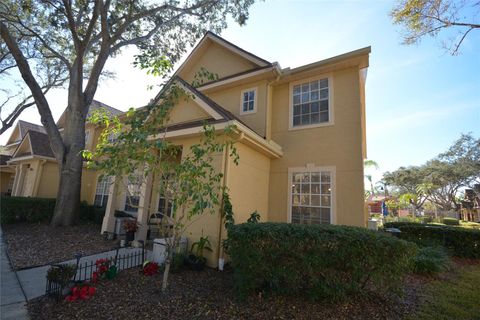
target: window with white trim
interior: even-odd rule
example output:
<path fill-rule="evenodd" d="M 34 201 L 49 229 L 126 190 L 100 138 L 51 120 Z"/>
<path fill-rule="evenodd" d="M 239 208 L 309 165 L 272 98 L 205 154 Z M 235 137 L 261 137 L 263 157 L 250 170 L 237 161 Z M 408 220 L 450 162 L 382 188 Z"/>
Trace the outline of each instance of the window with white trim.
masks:
<path fill-rule="evenodd" d="M 292 108 L 292 126 L 295 127 L 305 126 L 317 124 L 327 123 L 330 121 L 329 102 L 329 78 L 324 78 L 294 85 L 293 87 Z"/>
<path fill-rule="evenodd" d="M 107 176 L 101 176 L 97 181 L 95 196 L 94 201 L 94 205 L 100 207 L 104 207 L 107 205 L 109 193 L 109 188 L 111 184 L 111 177 Z"/>
<path fill-rule="evenodd" d="M 126 193 L 125 201 L 125 205 L 124 209 L 125 211 L 134 213 L 138 212 L 139 201 L 140 199 L 140 194 L 141 180 L 138 176 L 138 178 L 134 177 L 129 177 L 128 182 Z"/>
<path fill-rule="evenodd" d="M 242 91 L 242 93 L 241 114 L 250 113 L 252 113 L 256 112 L 256 90 L 255 88 L 253 89 L 249 89 Z"/>
<path fill-rule="evenodd" d="M 291 200 L 291 222 L 303 224 L 328 224 L 332 223 L 332 184 L 333 177 L 331 171 L 317 170 L 307 170 L 301 170 L 290 172 L 291 190 L 290 194 Z"/>

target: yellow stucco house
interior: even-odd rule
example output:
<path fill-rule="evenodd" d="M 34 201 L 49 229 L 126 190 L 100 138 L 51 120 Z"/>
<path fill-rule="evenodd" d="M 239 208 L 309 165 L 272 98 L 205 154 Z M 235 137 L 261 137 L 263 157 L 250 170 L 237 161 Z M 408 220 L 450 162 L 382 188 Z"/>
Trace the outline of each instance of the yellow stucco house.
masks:
<path fill-rule="evenodd" d="M 364 48 L 296 68 L 281 68 L 278 63 L 268 61 L 248 52 L 212 33 L 207 33 L 175 72 L 172 79 L 194 98 L 180 102 L 172 110 L 166 137 L 185 150 L 199 141 L 203 123 L 208 122 L 220 132 L 228 125 L 236 126 L 236 146 L 240 159 L 238 166 L 226 153 L 215 155 L 215 167 L 224 174 L 224 184 L 229 190 L 236 223 L 245 222 L 253 211 L 259 212 L 263 221 L 298 223 L 326 223 L 359 226 L 366 226 L 364 203 L 363 161 L 366 157 L 365 84 L 369 59 L 370 47 Z M 129 199 L 124 184 L 114 182 L 112 177 L 98 180 L 98 173 L 85 171 L 81 198 L 107 208 L 101 231 L 114 232 L 118 223 L 114 213 L 118 210 L 133 214 L 141 225 L 136 235 L 137 240 L 146 239 L 149 218 L 164 207 L 162 196 L 152 190 L 161 182 L 153 176 L 140 186 L 126 185 L 128 189 L 137 189 L 138 196 Z M 215 215 L 205 214 L 188 230 L 187 236 L 194 241 L 203 234 L 209 237 L 214 252 L 207 252 L 208 264 L 214 266 L 222 254 L 220 244 L 226 233 L 218 209 Z M 218 79 L 194 88 L 190 85 L 201 68 L 218 75 Z M 98 139 L 98 132 L 87 126 L 92 131 L 90 144 Z M 45 196 L 33 192 L 31 196 Z"/>
<path fill-rule="evenodd" d="M 0 188 L 1 194 L 15 196 L 49 198 L 55 198 L 57 194 L 59 179 L 58 165 L 50 145 L 48 136 L 43 126 L 19 120 L 15 126 L 0 156 Z M 85 167 L 82 173 L 82 179 L 81 200 L 91 204 L 104 205 L 101 200 L 95 198 L 95 188 L 97 183 L 98 173 Z M 94 147 L 102 129 L 87 122 L 85 140 L 87 150 Z M 119 115 L 124 112 L 94 100 L 90 107 L 90 112 L 100 108 L 107 110 L 111 115 Z M 57 122 L 61 134 L 63 132 L 64 122 L 64 113 Z"/>
<path fill-rule="evenodd" d="M 302 223 L 327 223 L 360 226 L 366 226 L 364 206 L 363 161 L 366 155 L 365 108 L 365 84 L 370 48 L 365 48 L 296 68 L 281 68 L 278 63 L 266 61 L 212 33 L 207 33 L 173 75 L 172 81 L 183 88 L 194 99 L 179 102 L 172 110 L 166 136 L 184 151 L 197 142 L 204 122 L 211 123 L 220 133 L 228 124 L 236 127 L 236 146 L 240 159 L 238 166 L 224 153 L 215 155 L 215 167 L 224 174 L 224 184 L 229 190 L 236 222 L 245 222 L 253 211 L 259 211 L 262 221 Z M 156 177 L 150 177 L 140 186 L 103 181 L 103 185 L 109 185 L 107 206 L 102 231 L 115 231 L 115 210 L 133 211 L 141 225 L 136 239 L 145 239 L 148 227 L 147 223 L 152 214 L 163 211 L 164 205 L 161 195 L 153 191 L 160 183 Z M 207 257 L 210 265 L 215 265 L 222 254 L 219 244 L 225 236 L 219 210 L 213 215 L 205 214 L 186 232 L 190 240 L 196 240 L 202 235 L 208 235 L 214 249 Z M 218 79 L 195 87 L 190 86 L 194 77 L 202 68 L 218 75 Z M 137 196 L 127 201 L 129 191 L 137 189 Z M 139 206 L 133 209 L 128 203 L 134 203 Z"/>

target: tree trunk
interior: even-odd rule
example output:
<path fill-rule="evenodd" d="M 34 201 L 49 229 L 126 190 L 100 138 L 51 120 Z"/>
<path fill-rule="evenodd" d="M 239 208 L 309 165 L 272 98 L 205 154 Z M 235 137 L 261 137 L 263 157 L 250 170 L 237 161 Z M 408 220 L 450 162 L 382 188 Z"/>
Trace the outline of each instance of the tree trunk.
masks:
<path fill-rule="evenodd" d="M 59 162 L 59 167 L 60 181 L 57 193 L 57 199 L 51 224 L 55 226 L 64 226 L 76 224 L 79 219 L 79 211 L 81 188 L 81 182 L 83 163 L 82 152 L 85 147 L 85 122 L 86 114 L 83 99 L 73 99 L 73 102 L 67 107 L 66 112 L 64 134 L 63 140 L 64 140 L 65 151 Z"/>
<path fill-rule="evenodd" d="M 57 199 L 51 224 L 57 226 L 66 226 L 78 223 L 79 217 L 80 194 L 81 190 L 82 162 L 80 155 L 76 155 L 71 152 L 65 156 L 66 158 L 71 160 L 59 165 L 60 180 L 57 195 Z M 71 158 L 80 158 L 80 162 L 79 160 Z"/>
<path fill-rule="evenodd" d="M 167 290 L 168 284 L 168 278 L 171 264 L 170 259 L 171 258 L 168 258 L 165 263 L 165 268 L 163 276 L 162 285 L 162 292 L 164 292 Z"/>

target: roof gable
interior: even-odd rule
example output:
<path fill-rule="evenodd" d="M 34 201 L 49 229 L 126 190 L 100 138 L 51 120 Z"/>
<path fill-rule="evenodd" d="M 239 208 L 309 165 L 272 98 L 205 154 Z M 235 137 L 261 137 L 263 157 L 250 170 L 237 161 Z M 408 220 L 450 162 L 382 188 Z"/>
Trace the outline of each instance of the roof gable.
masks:
<path fill-rule="evenodd" d="M 6 144 L 10 144 L 14 143 L 19 142 L 24 138 L 28 131 L 46 132 L 43 126 L 28 122 L 21 120 L 19 120 L 16 125 Z"/>
<path fill-rule="evenodd" d="M 207 122 L 224 122 L 234 120 L 247 127 L 254 132 L 256 132 L 241 120 L 232 113 L 222 107 L 203 93 L 199 91 L 183 79 L 177 76 L 173 76 L 157 95 L 154 100 L 157 102 L 161 99 L 162 94 L 167 91 L 170 86 L 175 83 L 188 93 L 192 98 L 189 102 L 193 103 L 202 109 L 206 117 L 202 119 L 195 118 L 195 114 L 200 114 L 196 111 L 182 120 L 182 123 L 172 121 L 167 125 L 171 129 L 178 124 L 191 124 L 208 120 Z M 171 112 L 175 112 L 175 108 L 182 107 L 182 103 L 177 104 Z M 183 113 L 188 115 L 188 112 Z"/>
<path fill-rule="evenodd" d="M 38 156 L 45 157 L 54 158 L 54 154 L 52 150 L 50 145 L 50 141 L 47 134 L 41 132 L 33 131 L 28 131 L 12 156 L 12 160 L 28 155 L 33 156 Z"/>
<path fill-rule="evenodd" d="M 208 31 L 198 44 L 192 51 L 185 61 L 177 70 L 175 74 L 190 82 L 192 81 L 196 73 L 203 68 L 212 73 L 216 74 L 221 78 L 227 77 L 239 73 L 271 65 L 271 63 L 241 48 Z"/>
<path fill-rule="evenodd" d="M 116 116 L 121 114 L 125 112 L 118 109 L 112 107 L 99 101 L 95 100 L 93 100 L 89 108 L 88 114 L 87 115 L 87 119 L 90 117 L 93 112 L 94 111 L 102 108 L 104 109 L 113 116 Z M 65 126 L 65 115 L 67 110 L 65 110 L 62 114 L 57 122 L 57 127 L 61 128 Z"/>

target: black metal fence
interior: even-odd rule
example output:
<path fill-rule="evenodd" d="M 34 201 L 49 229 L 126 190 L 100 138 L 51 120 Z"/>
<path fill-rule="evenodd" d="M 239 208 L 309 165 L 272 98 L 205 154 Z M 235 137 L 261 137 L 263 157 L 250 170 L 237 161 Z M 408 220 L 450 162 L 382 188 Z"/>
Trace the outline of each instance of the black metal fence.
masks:
<path fill-rule="evenodd" d="M 131 268 L 142 266 L 145 260 L 145 250 L 143 246 L 141 249 L 134 252 L 119 254 L 120 247 L 117 249 L 115 256 L 108 257 L 102 259 L 106 259 L 103 263 L 103 265 L 114 266 L 116 267 L 117 272 Z M 80 263 L 81 255 L 76 255 L 77 262 L 76 263 L 76 273 L 73 279 L 73 283 L 80 283 L 86 281 L 91 281 L 94 277 L 94 273 L 99 271 L 99 266 L 96 262 L 100 259 L 87 261 Z M 59 299 L 63 296 L 62 292 L 66 287 L 54 281 L 49 280 L 47 276 L 46 289 L 46 295 L 54 298 Z M 60 265 L 52 265 L 53 268 Z"/>

